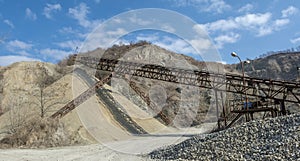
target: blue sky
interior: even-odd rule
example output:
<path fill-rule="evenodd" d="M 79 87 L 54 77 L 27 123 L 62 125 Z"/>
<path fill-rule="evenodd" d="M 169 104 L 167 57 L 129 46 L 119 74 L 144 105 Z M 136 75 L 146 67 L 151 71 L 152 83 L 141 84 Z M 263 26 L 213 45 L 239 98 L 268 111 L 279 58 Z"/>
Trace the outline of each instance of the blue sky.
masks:
<path fill-rule="evenodd" d="M 230 63 L 237 63 L 236 59 L 229 56 L 232 51 L 237 52 L 242 59 L 248 58 L 253 59 L 266 52 L 282 50 L 294 47 L 295 48 L 300 45 L 300 1 L 290 0 L 276 0 L 254 1 L 246 0 L 242 1 L 224 0 L 153 0 L 149 1 L 135 0 L 94 0 L 86 1 L 72 0 L 64 1 L 52 0 L 28 1 L 24 2 L 19 0 L 0 0 L 0 65 L 4 66 L 16 61 L 31 60 L 37 60 L 51 62 L 56 62 L 61 59 L 74 52 L 77 47 L 82 47 L 84 43 L 87 43 L 86 38 L 98 27 L 110 20 L 116 18 L 119 14 L 129 12 L 133 10 L 147 8 L 155 8 L 171 10 L 188 17 L 196 23 L 189 29 L 185 29 L 187 34 L 194 29 L 202 30 L 207 33 L 212 44 L 216 47 L 223 62 Z M 144 39 L 168 49 L 181 53 L 193 56 L 193 46 L 200 46 L 202 47 L 206 44 L 211 45 L 201 39 L 191 39 L 187 40 L 177 35 L 172 33 L 176 27 L 166 26 L 162 23 L 157 23 L 163 27 L 169 27 L 165 31 L 149 30 L 145 29 L 133 32 L 129 32 L 122 26 L 115 27 L 114 30 L 106 31 L 105 37 L 101 37 L 103 41 L 90 44 L 88 48 L 81 50 L 86 51 L 101 47 L 109 47 L 108 42 L 110 37 L 115 34 L 122 35 L 117 42 L 127 43 Z M 139 16 L 131 16 L 128 20 L 146 25 L 158 22 L 158 18 L 166 16 L 157 14 L 145 19 L 140 19 Z M 180 23 L 184 26 L 184 22 Z M 202 59 L 198 57 L 194 55 L 198 59 Z"/>

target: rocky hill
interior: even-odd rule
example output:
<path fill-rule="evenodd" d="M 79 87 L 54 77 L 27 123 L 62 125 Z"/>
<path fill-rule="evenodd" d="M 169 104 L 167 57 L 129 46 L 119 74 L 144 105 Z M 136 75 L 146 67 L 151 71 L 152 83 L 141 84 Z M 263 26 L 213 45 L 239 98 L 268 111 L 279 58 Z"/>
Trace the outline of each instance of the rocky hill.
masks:
<path fill-rule="evenodd" d="M 300 77 L 300 71 L 296 69 L 298 68 L 296 67 L 300 67 L 300 52 L 291 52 L 287 53 L 280 53 L 272 55 L 267 56 L 267 57 L 255 59 L 251 61 L 250 60 L 250 64 L 245 64 L 245 73 L 250 76 L 255 77 L 261 78 L 268 79 L 282 80 L 293 81 Z M 241 65 L 239 64 L 235 64 L 231 65 L 228 65 L 229 68 L 241 71 Z"/>
<path fill-rule="evenodd" d="M 20 144 L 13 144 L 11 140 L 15 140 L 16 136 L 11 134 L 19 134 L 24 133 L 24 129 L 19 129 L 19 127 L 26 127 L 32 123 L 38 125 L 35 129 L 37 134 L 25 137 L 26 142 L 31 139 L 28 144 L 45 139 L 56 144 L 50 146 L 76 144 L 94 143 L 95 141 L 84 128 L 75 110 L 58 122 L 52 122 L 45 119 L 55 112 L 73 98 L 72 74 L 74 66 L 83 68 L 92 78 L 96 77 L 101 80 L 108 72 L 97 71 L 76 63 L 71 56 L 56 65 L 48 63 L 34 62 L 22 62 L 16 63 L 7 67 L 0 67 L 0 141 L 2 138 L 2 143 L 18 146 Z M 167 126 L 178 127 L 183 127 L 196 126 L 202 123 L 205 118 L 210 118 L 207 114 L 212 96 L 211 91 L 206 89 L 153 80 L 144 78 L 128 76 L 130 80 L 136 83 L 137 87 L 145 93 L 155 105 L 156 110 L 160 111 L 173 122 Z M 99 49 L 86 53 L 80 53 L 79 56 L 86 56 L 100 58 L 117 59 L 126 61 L 152 64 L 159 65 L 169 68 L 179 68 L 197 70 L 205 70 L 207 63 L 197 61 L 190 57 L 172 52 L 143 41 L 135 44 L 125 45 L 115 45 L 107 50 Z M 296 68 L 300 61 L 299 57 L 300 53 L 284 53 L 253 60 L 250 64 L 245 65 L 245 70 L 247 75 L 261 78 L 287 80 L 293 80 L 297 77 L 297 72 Z M 110 84 L 106 89 L 115 95 L 116 93 L 121 94 L 116 98 L 128 99 L 140 108 L 143 112 L 151 115 L 164 124 L 166 124 L 165 120 L 161 119 L 158 115 L 153 114 L 153 109 L 150 109 L 137 93 L 129 88 L 129 82 L 114 77 Z M 240 74 L 241 68 L 240 64 L 225 65 L 226 72 L 231 72 Z M 51 141 L 50 136 L 46 133 L 53 133 L 57 136 L 55 141 Z M 39 138 L 38 134 L 41 130 L 44 137 Z M 43 128 L 45 124 L 53 128 L 47 129 Z M 210 63 L 219 67 L 220 63 Z M 38 122 L 42 123 L 41 127 Z"/>

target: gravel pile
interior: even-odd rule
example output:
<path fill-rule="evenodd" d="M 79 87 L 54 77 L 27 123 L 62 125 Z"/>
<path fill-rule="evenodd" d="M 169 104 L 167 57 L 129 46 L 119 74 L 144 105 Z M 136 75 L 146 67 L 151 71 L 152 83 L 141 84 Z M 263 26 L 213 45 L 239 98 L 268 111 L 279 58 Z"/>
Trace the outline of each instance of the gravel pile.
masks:
<path fill-rule="evenodd" d="M 176 145 L 171 146 L 151 152 L 149 155 L 151 159 L 166 160 L 300 160 L 300 114 L 281 117 L 264 120 L 257 120 L 249 122 L 239 126 L 215 133 L 209 134 L 205 136 L 197 136 Z"/>

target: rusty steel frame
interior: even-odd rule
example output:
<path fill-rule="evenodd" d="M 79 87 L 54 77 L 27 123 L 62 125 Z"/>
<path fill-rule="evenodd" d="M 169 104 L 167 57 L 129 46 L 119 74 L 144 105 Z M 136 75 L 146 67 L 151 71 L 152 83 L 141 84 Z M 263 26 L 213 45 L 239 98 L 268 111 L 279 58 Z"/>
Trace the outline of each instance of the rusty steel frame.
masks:
<path fill-rule="evenodd" d="M 72 100 L 59 110 L 53 114 L 52 113 L 51 118 L 61 118 L 71 111 L 84 102 L 93 95 L 95 94 L 98 89 L 102 88 L 104 84 L 108 83 L 112 77 L 112 74 L 111 74 L 99 81 L 94 85 L 87 90 L 85 91 L 74 99 Z"/>
<path fill-rule="evenodd" d="M 129 82 L 129 85 L 138 95 L 154 112 L 158 112 L 154 110 L 156 109 L 156 107 L 153 102 L 151 102 L 149 95 L 144 92 L 141 90 L 140 89 L 134 81 L 131 81 L 125 77 L 121 77 L 124 79 L 128 82 Z M 157 117 L 158 116 L 163 120 L 166 125 L 169 125 L 171 122 L 169 118 L 161 111 L 163 110 L 161 110 L 157 113 Z"/>
<path fill-rule="evenodd" d="M 243 81 L 242 76 L 227 73 L 225 74 L 213 73 L 206 71 L 200 71 L 185 69 L 163 67 L 163 66 L 156 65 L 115 60 L 106 59 L 102 59 L 87 57 L 80 57 L 76 60 L 85 65 L 95 69 L 105 71 L 114 72 L 118 74 L 129 74 L 129 75 L 147 78 L 176 83 L 212 89 L 219 91 L 229 92 L 234 93 L 247 93 L 248 96 L 277 100 L 294 103 L 300 103 L 300 82 L 290 82 L 286 81 L 270 80 L 245 76 L 245 85 L 240 82 Z M 263 94 L 259 94 L 253 91 L 257 91 Z"/>
<path fill-rule="evenodd" d="M 281 81 L 275 80 L 256 78 L 246 76 L 244 77 L 237 75 L 227 73 L 223 74 L 206 71 L 201 71 L 195 70 L 165 67 L 158 65 L 149 64 L 108 59 L 102 59 L 90 57 L 77 56 L 76 61 L 88 67 L 117 74 L 118 75 L 128 75 L 140 77 L 181 84 L 194 86 L 202 88 L 213 89 L 215 92 L 218 122 L 220 128 L 219 117 L 219 106 L 223 107 L 223 116 L 225 114 L 225 108 L 223 100 L 219 105 L 218 98 L 218 93 L 221 92 L 221 99 L 223 99 L 222 93 L 225 92 L 243 94 L 247 93 L 247 96 L 254 97 L 266 100 L 275 100 L 280 102 L 284 106 L 281 106 L 280 112 L 285 115 L 286 113 L 285 102 L 296 103 L 300 104 L 300 82 L 295 82 Z M 51 116 L 53 118 L 62 117 L 82 103 L 94 94 L 95 94 L 95 89 L 100 88 L 106 83 L 110 81 L 112 74 L 109 75 L 109 76 L 98 82 L 92 87 L 77 97 Z M 245 112 L 238 112 L 240 113 L 229 117 L 235 121 L 228 123 L 226 119 L 228 116 L 224 116 L 225 128 L 231 125 Z M 145 94 L 143 93 L 130 82 L 132 87 L 143 99 L 147 104 L 151 106 L 151 103 Z M 159 117 L 166 119 L 168 118 L 162 115 Z M 245 84 L 240 82 L 245 81 Z M 258 109 L 259 111 L 264 109 Z"/>

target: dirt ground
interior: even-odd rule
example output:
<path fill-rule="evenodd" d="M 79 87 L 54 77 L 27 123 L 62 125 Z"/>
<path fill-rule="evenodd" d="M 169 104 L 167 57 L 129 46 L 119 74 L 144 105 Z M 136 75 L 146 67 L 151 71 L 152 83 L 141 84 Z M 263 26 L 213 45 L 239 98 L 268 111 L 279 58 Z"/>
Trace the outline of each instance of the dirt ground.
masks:
<path fill-rule="evenodd" d="M 64 161 L 85 160 L 92 161 L 96 160 L 107 161 L 143 161 L 150 160 L 144 155 L 155 149 L 172 144 L 178 143 L 192 136 L 184 136 L 173 134 L 169 134 L 167 135 L 145 136 L 135 136 L 130 139 L 122 141 L 117 141 L 108 143 L 100 144 L 96 144 L 84 146 L 77 146 L 63 147 L 44 149 L 14 149 L 0 150 L 0 161 L 38 161 L 42 160 L 57 161 Z"/>
<path fill-rule="evenodd" d="M 0 151 L 0 161 L 39 161 L 43 160 L 52 161 L 72 161 L 77 160 L 100 161 L 98 160 L 105 161 L 113 161 L 118 160 L 122 161 L 135 160 L 146 160 L 146 158 L 133 155 L 118 153 L 104 146 L 99 144 L 86 146 L 68 147 L 59 148 L 45 149 L 25 149 L 3 150 Z"/>

